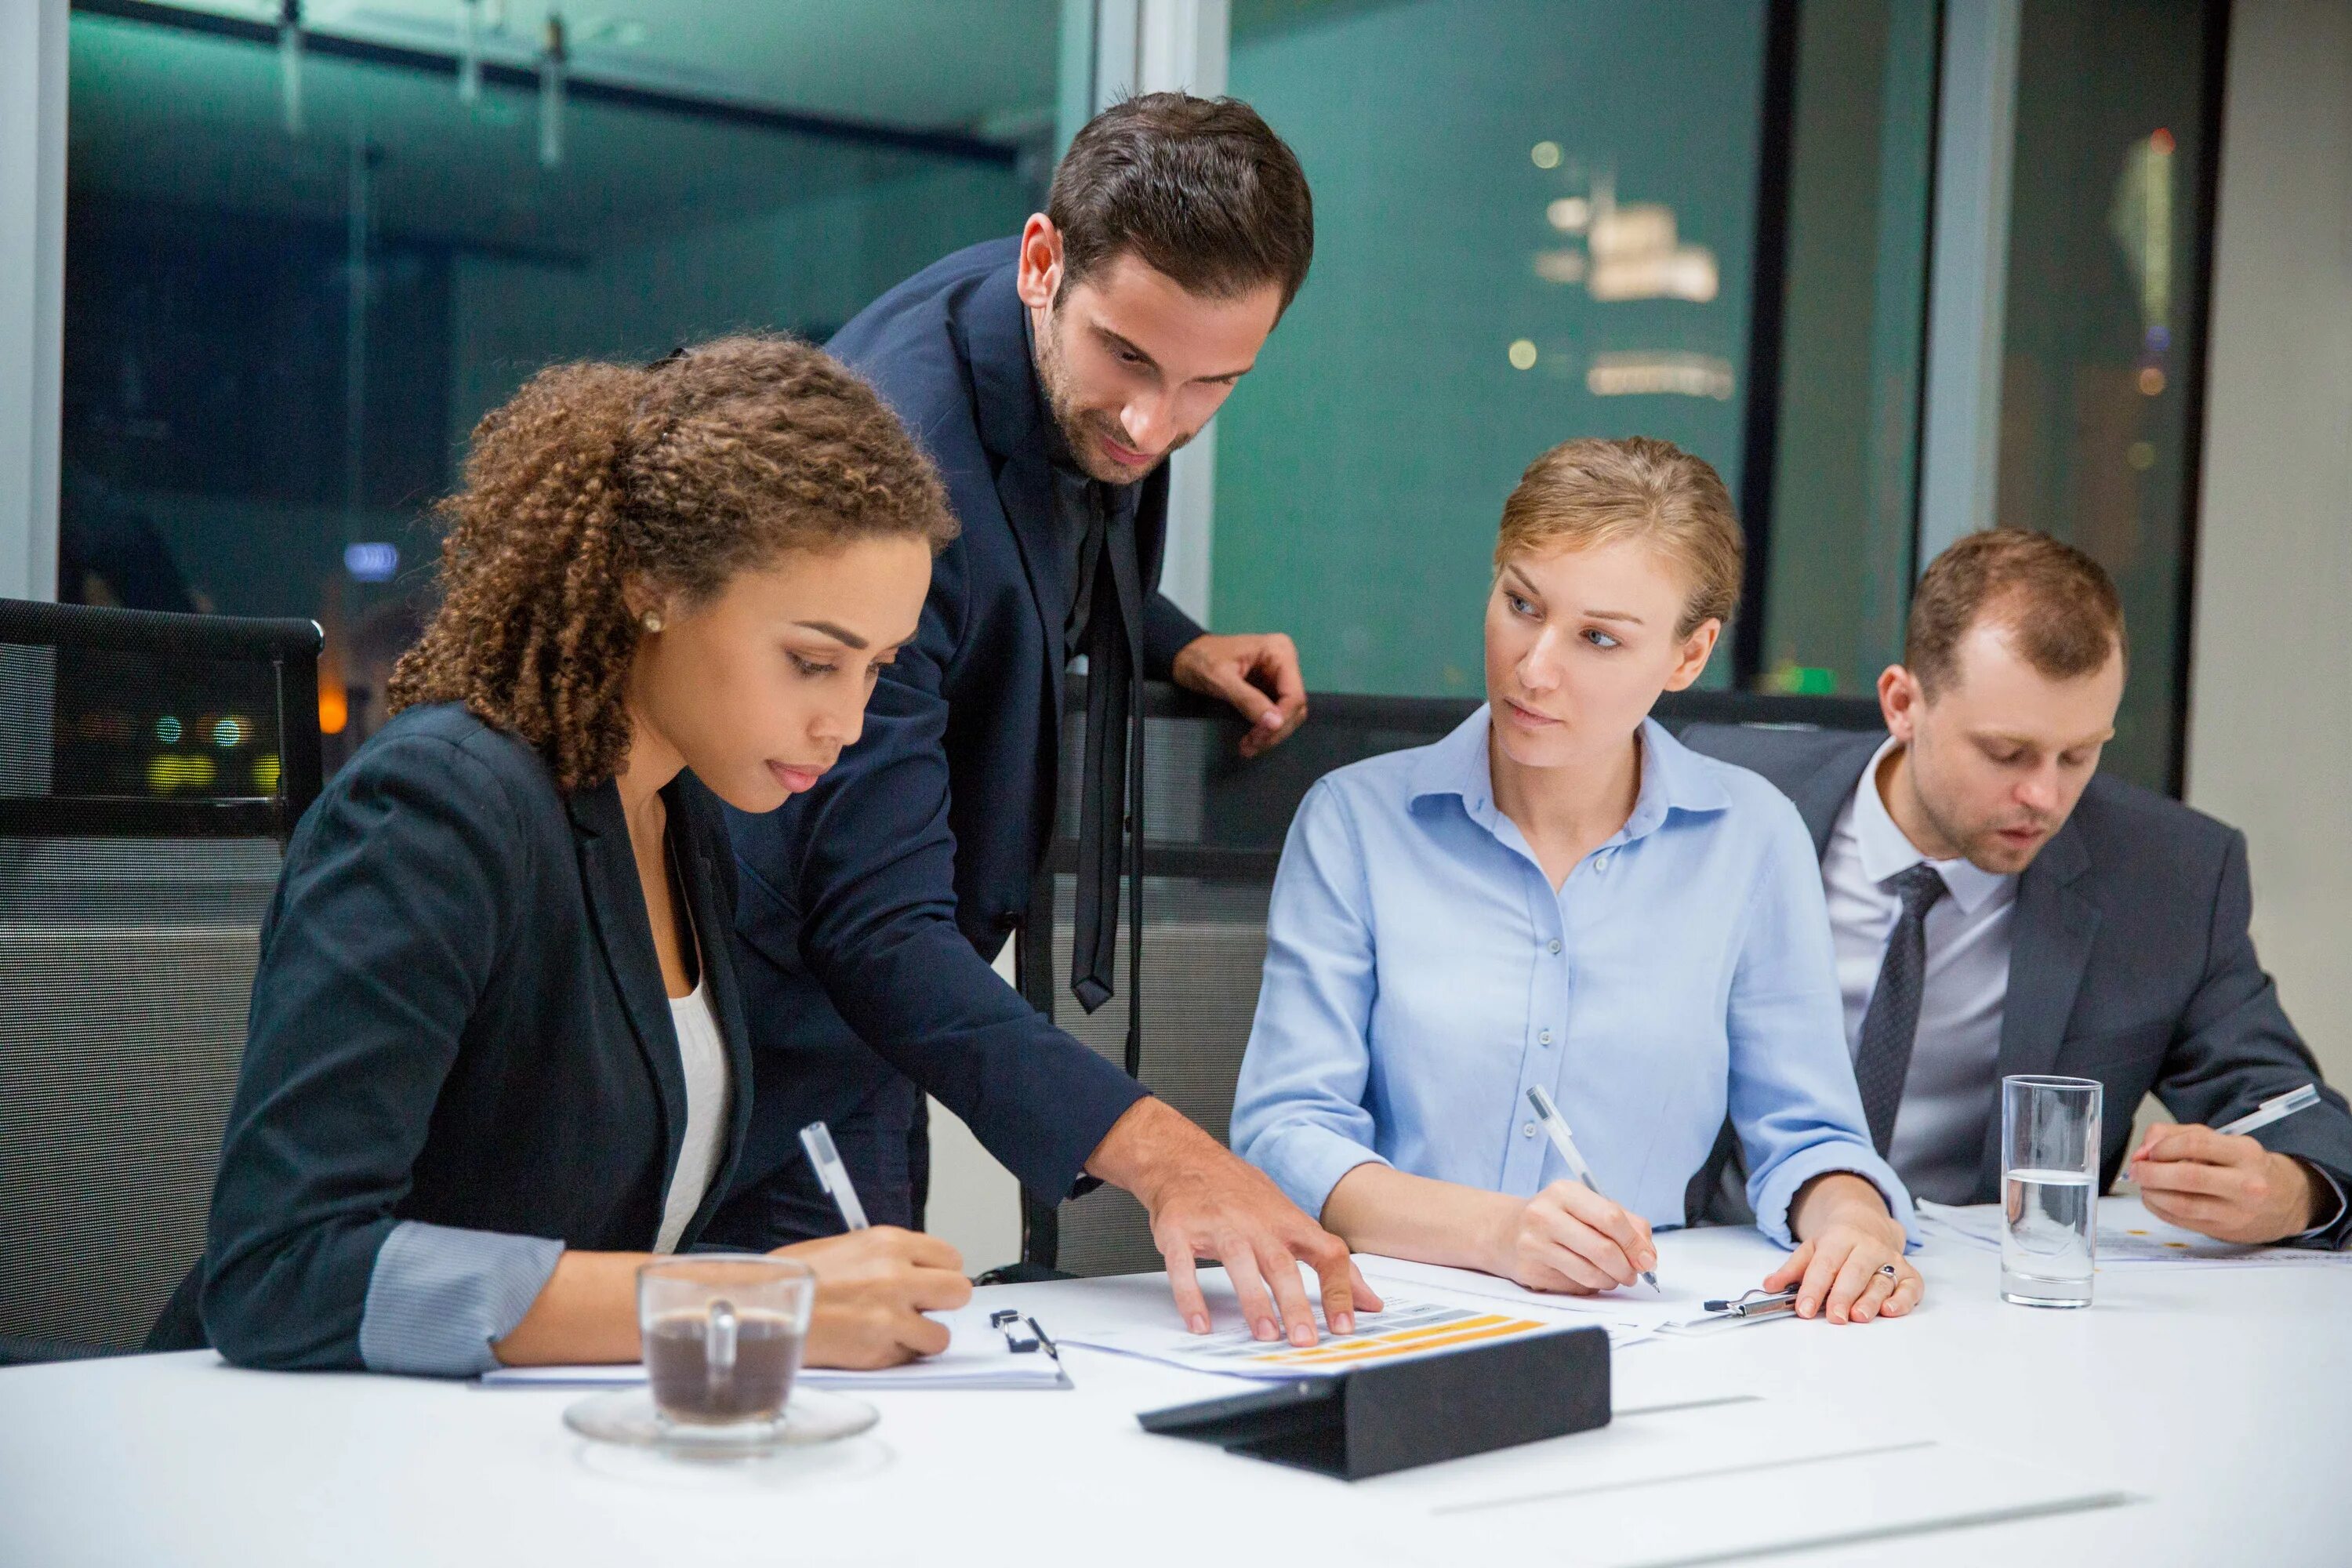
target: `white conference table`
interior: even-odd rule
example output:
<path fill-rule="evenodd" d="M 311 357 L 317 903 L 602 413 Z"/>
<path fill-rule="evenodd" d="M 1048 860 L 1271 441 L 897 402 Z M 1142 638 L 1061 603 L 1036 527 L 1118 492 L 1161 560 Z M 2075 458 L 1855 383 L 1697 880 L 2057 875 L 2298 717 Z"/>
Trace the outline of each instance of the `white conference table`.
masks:
<path fill-rule="evenodd" d="M 1617 1419 L 1608 1428 L 1351 1485 L 1139 1431 L 1135 1412 L 1237 1389 L 1232 1381 L 1069 1346 L 1074 1392 L 877 1392 L 881 1421 L 867 1436 L 750 1465 L 698 1466 L 576 1439 L 560 1419 L 577 1390 L 498 1390 L 393 1377 L 238 1372 L 206 1352 L 0 1370 L 0 1563 L 17 1568 L 95 1564 L 433 1564 L 1310 1563 L 1335 1564 L 1580 1562 L 1579 1506 L 1640 1507 L 1655 1563 L 1749 1560 L 1706 1553 L 1704 1522 L 1722 1508 L 1781 1509 L 1770 1533 L 1783 1544 L 1836 1536 L 1844 1521 L 1832 1466 L 1726 1482 L 1686 1480 L 1528 1508 L 1491 1505 L 1604 1472 L 1629 1444 L 1680 1430 L 1701 1450 L 1715 1399 L 1752 1394 L 1747 1409 L 1823 1412 L 1865 1435 L 1909 1426 L 2131 1497 L 2122 1504 L 1865 1542 L 1783 1550 L 1776 1563 L 2352 1563 L 2352 1268 L 2105 1268 L 2088 1311 L 2035 1310 L 1997 1300 L 1998 1258 L 1942 1244 L 1917 1254 L 1930 1294 L 1913 1318 L 1855 1327 L 1790 1321 L 1621 1348 L 1612 1363 Z M 1173 1321 L 1159 1275 L 982 1291 L 1036 1315 L 1054 1331 Z M 1775 1250 L 1749 1230 L 1662 1236 L 1661 1271 L 1769 1266 Z"/>

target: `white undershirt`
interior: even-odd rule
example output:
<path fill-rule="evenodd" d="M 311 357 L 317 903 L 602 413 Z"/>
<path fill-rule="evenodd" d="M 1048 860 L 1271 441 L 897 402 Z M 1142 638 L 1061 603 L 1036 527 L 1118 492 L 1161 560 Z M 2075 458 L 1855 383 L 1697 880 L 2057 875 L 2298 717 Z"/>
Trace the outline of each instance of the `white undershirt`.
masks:
<path fill-rule="evenodd" d="M 677 1162 L 667 1190 L 655 1251 L 672 1254 L 707 1192 L 721 1156 L 728 1125 L 730 1082 L 726 1047 L 709 1003 L 707 956 L 693 989 L 686 997 L 668 1000 L 686 1089 L 688 1119 Z"/>
<path fill-rule="evenodd" d="M 708 1000 L 707 984 L 699 981 L 689 996 L 671 1000 L 669 1005 L 679 1049 L 688 1102 L 688 1121 L 677 1163 L 669 1185 L 655 1251 L 672 1253 L 706 1193 L 719 1159 L 726 1131 L 730 1083 L 726 1050 Z"/>

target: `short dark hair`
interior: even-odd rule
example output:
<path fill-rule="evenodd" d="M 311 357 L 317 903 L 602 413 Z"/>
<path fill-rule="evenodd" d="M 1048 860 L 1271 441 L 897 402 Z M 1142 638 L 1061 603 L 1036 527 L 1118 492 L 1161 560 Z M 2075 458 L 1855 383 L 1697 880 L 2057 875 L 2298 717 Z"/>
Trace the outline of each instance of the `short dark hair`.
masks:
<path fill-rule="evenodd" d="M 1201 99 L 1175 91 L 1130 97 L 1097 115 L 1076 135 L 1055 173 L 1046 214 L 1061 235 L 1066 289 L 1130 252 L 1195 295 L 1230 300 L 1270 282 L 1279 285 L 1286 310 L 1306 279 L 1313 249 L 1313 214 L 1308 185 L 1295 153 L 1251 107 L 1233 98 Z"/>
<path fill-rule="evenodd" d="M 1942 552 L 1927 568 L 1915 592 L 1906 637 L 1905 664 L 1930 697 L 1957 675 L 1958 646 L 1980 619 L 1992 616 L 2027 663 L 2052 679 L 2074 679 L 2095 673 L 2112 655 L 2129 656 L 2124 613 L 2117 591 L 2105 569 L 2082 551 L 2045 534 L 2020 529 L 1996 528 L 1966 536 Z"/>

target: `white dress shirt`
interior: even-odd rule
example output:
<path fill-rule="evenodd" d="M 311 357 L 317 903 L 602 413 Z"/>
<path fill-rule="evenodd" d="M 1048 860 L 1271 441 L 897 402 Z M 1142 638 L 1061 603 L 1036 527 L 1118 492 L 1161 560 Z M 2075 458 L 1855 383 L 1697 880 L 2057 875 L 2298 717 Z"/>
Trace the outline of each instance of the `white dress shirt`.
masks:
<path fill-rule="evenodd" d="M 1925 920 L 1926 962 L 1916 1038 L 1890 1144 L 1889 1160 L 1916 1197 L 1966 1204 L 1976 1188 L 1995 1094 L 2018 878 L 1990 873 L 1957 858 L 1927 862 L 1940 874 L 1948 893 L 1929 909 Z M 1891 817 L 1877 785 L 1880 769 L 1899 743 L 1891 738 L 1874 754 L 1834 826 L 1822 865 L 1850 1056 L 1858 1049 L 1861 1031 L 1901 904 L 1889 881 L 1926 858 Z"/>

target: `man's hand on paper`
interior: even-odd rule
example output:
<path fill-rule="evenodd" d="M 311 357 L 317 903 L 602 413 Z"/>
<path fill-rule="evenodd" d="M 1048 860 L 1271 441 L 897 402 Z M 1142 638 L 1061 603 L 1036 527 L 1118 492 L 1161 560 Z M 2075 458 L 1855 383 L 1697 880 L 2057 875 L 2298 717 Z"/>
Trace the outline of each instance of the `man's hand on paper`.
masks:
<path fill-rule="evenodd" d="M 1576 1181 L 1563 1180 L 1551 1184 L 1525 1204 L 1498 1204 L 1500 1221 L 1489 1243 L 1486 1270 L 1530 1289 L 1584 1295 L 1639 1284 L 1641 1272 L 1656 1268 L 1656 1251 L 1649 1223 Z"/>
<path fill-rule="evenodd" d="M 2261 1244 L 2295 1236 L 2327 1219 L 2326 1213 L 2314 1213 L 2323 1194 L 2332 1208 L 2335 1196 L 2298 1160 L 2269 1151 L 2252 1137 L 2223 1134 L 2202 1125 L 2153 1125 L 2127 1167 L 2146 1207 L 2159 1219 L 2227 1242 Z"/>
<path fill-rule="evenodd" d="M 1286 1338 L 1293 1345 L 1312 1345 L 1319 1335 L 1297 1266 L 1304 1261 L 1318 1275 L 1325 1321 L 1335 1333 L 1353 1332 L 1355 1310 L 1379 1311 L 1382 1302 L 1354 1268 L 1348 1246 L 1294 1205 L 1272 1182 L 1161 1100 L 1146 1097 L 1125 1112 L 1087 1163 L 1089 1173 L 1126 1189 L 1143 1203 L 1150 1216 L 1153 1238 L 1166 1263 L 1175 1302 L 1192 1332 L 1207 1333 L 1211 1318 L 1195 1272 L 1198 1260 L 1213 1259 L 1224 1267 L 1254 1336 L 1263 1342 Z"/>
<path fill-rule="evenodd" d="M 1825 1314 L 1833 1323 L 1865 1322 L 1875 1317 L 1901 1317 L 1916 1305 L 1924 1292 L 1924 1280 L 1905 1257 L 1905 1234 L 1874 1185 L 1850 1173 L 1832 1173 L 1813 1178 L 1801 1188 L 1790 1210 L 1790 1227 L 1801 1243 L 1761 1284 L 1769 1292 L 1798 1287 L 1797 1315 L 1805 1319 Z"/>

